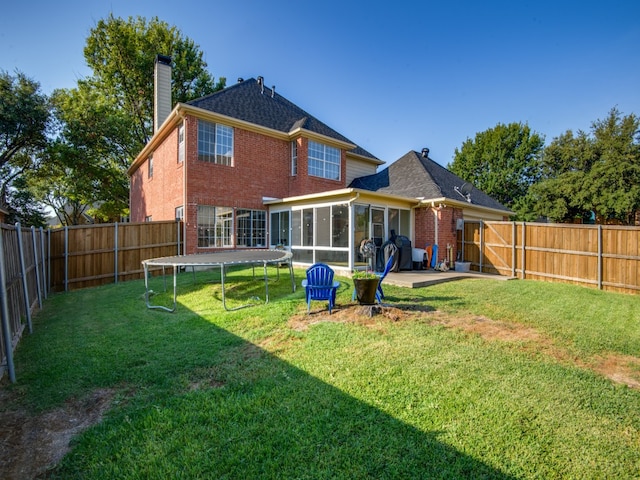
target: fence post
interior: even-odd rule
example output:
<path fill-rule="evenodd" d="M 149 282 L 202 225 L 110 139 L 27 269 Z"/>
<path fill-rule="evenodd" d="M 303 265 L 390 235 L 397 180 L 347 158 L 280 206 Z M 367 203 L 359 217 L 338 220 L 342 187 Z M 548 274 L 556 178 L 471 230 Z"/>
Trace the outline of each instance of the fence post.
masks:
<path fill-rule="evenodd" d="M 465 262 L 465 245 L 466 227 L 466 223 L 468 222 L 463 219 L 463 226 L 462 233 L 461 238 L 462 236 L 461 246 L 461 250 L 462 250 L 460 258 L 461 258 L 461 262 Z"/>
<path fill-rule="evenodd" d="M 603 289 L 603 232 L 602 225 L 598 223 L 598 262 L 597 266 L 598 270 L 597 273 L 598 287 L 599 291 Z"/>
<path fill-rule="evenodd" d="M 35 227 L 33 226 L 31 227 L 32 237 L 32 241 L 34 253 L 34 263 L 36 276 L 36 280 L 38 301 L 39 308 L 42 309 L 42 298 L 40 272 L 39 267 L 37 242 L 36 238 Z"/>
<path fill-rule="evenodd" d="M 47 252 L 48 256 L 47 269 L 47 282 L 49 286 L 50 288 L 52 284 L 51 281 L 51 269 L 52 271 L 51 264 L 51 229 L 47 229 Z"/>
<path fill-rule="evenodd" d="M 179 219 L 178 218 L 176 223 L 177 225 L 177 255 L 180 256 L 180 247 L 181 233 L 180 235 L 181 227 L 181 223 Z"/>
<path fill-rule="evenodd" d="M 68 290 L 68 226 L 65 226 L 64 229 L 64 287 L 66 293 Z"/>
<path fill-rule="evenodd" d="M 29 333 L 33 333 L 32 324 L 30 303 L 26 268 L 25 264 L 23 242 L 21 226 L 19 222 L 15 222 L 15 227 L 17 235 L 18 245 L 18 252 L 21 272 L 23 293 L 28 327 L 29 329 Z"/>
<path fill-rule="evenodd" d="M 516 246 L 517 242 L 517 226 L 516 221 L 512 222 L 512 277 L 516 278 L 516 273 L 517 271 L 516 266 L 517 254 L 517 250 Z"/>
<path fill-rule="evenodd" d="M 522 251 L 521 255 L 522 263 L 521 269 L 522 273 L 522 279 L 524 280 L 526 276 L 526 226 L 526 222 L 522 222 Z"/>
<path fill-rule="evenodd" d="M 48 294 L 47 267 L 44 244 L 44 231 L 43 227 L 40 227 L 39 232 L 41 254 L 42 268 L 42 284 L 44 296 L 45 300 L 48 298 Z"/>
<path fill-rule="evenodd" d="M 483 265 L 484 233 L 484 221 L 480 220 L 480 241 L 479 262 L 479 272 L 482 273 L 483 271 Z"/>
<path fill-rule="evenodd" d="M 15 369 L 13 360 L 12 339 L 8 309 L 6 281 L 5 262 L 3 240 L 3 232 L 0 228 L 0 300 L 2 329 L 5 347 L 7 363 L 7 367 L 9 374 L 9 378 L 12 383 L 16 383 Z"/>
<path fill-rule="evenodd" d="M 114 283 L 118 284 L 118 222 L 115 222 L 114 237 Z"/>

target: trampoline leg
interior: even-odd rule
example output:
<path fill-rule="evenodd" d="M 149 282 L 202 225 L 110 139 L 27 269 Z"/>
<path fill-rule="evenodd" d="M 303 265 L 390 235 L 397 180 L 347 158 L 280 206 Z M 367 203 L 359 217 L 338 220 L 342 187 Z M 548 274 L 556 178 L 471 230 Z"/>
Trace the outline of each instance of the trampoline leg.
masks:
<path fill-rule="evenodd" d="M 268 283 L 268 277 L 267 266 L 267 262 L 265 262 L 264 265 L 264 273 L 265 291 L 265 295 L 266 297 L 265 304 L 269 302 Z"/>
<path fill-rule="evenodd" d="M 176 311 L 177 305 L 177 268 L 175 265 L 173 268 L 173 308 L 170 308 L 159 305 L 151 305 L 149 300 L 150 298 L 148 286 L 148 266 L 144 263 L 145 287 L 145 302 L 148 309 L 157 309 L 167 311 L 172 313 Z M 166 278 L 164 278 L 165 290 L 166 292 Z M 164 266 L 163 268 L 163 278 L 164 276 Z"/>
<path fill-rule="evenodd" d="M 292 285 L 292 291 L 294 292 L 296 291 L 296 287 L 295 282 L 293 268 L 291 260 L 289 260 L 288 264 L 289 268 L 291 281 Z"/>

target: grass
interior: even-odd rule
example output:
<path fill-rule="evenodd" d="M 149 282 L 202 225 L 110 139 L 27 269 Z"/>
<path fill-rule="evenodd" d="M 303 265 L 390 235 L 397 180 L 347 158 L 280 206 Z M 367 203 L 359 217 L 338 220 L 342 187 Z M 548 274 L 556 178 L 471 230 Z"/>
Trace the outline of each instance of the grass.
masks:
<path fill-rule="evenodd" d="M 75 438 L 71 452 L 47 475 L 56 478 L 637 478 L 640 466 L 640 391 L 618 384 L 587 368 L 595 359 L 614 354 L 640 358 L 640 297 L 602 292 L 569 285 L 521 281 L 464 280 L 415 290 L 386 286 L 386 301 L 399 306 L 422 307 L 425 313 L 394 322 L 382 316 L 355 322 L 330 322 L 320 313 L 327 305 L 315 302 L 309 318 L 301 287 L 293 294 L 287 273 L 269 285 L 270 302 L 229 313 L 223 310 L 214 273 L 202 272 L 194 285 L 190 274 L 179 276 L 179 307 L 175 314 L 145 309 L 142 281 L 53 295 L 34 319 L 34 334 L 25 336 L 15 353 L 18 383 L 2 387 L 13 392 L 16 403 L 0 407 L 6 409 L 23 407 L 34 413 L 45 412 L 104 388 L 117 392 L 112 406 L 102 421 Z M 442 319 L 463 318 L 497 322 L 505 328 L 531 328 L 566 356 L 557 357 L 527 341 L 497 341 L 447 325 Z M 264 284 L 250 281 L 250 271 L 231 272 L 239 281 L 228 281 L 227 306 L 240 305 L 245 297 L 264 296 Z M 351 304 L 352 282 L 341 278 L 337 306 Z M 171 304 L 169 293 L 155 295 L 153 302 Z M 289 320 L 294 316 L 306 324 L 304 329 L 293 328 Z M 155 277 L 151 288 L 162 292 L 162 281 Z M 296 271 L 298 286 L 304 272 Z"/>

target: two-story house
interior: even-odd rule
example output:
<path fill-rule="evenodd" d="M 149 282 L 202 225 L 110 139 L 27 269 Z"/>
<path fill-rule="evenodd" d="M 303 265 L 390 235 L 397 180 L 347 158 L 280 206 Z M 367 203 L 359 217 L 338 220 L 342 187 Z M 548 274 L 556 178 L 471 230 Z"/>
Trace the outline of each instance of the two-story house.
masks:
<path fill-rule="evenodd" d="M 352 269 L 364 261 L 359 254 L 360 242 L 366 238 L 374 239 L 378 245 L 387 240 L 392 232 L 409 238 L 416 247 L 423 248 L 427 244 L 455 244 L 459 218 L 502 219 L 510 213 L 506 208 L 475 189 L 463 186 L 463 181 L 428 158 L 428 151 L 410 152 L 380 172 L 376 171 L 384 162 L 265 85 L 263 78 L 243 80 L 212 95 L 170 107 L 170 58 L 160 57 L 156 64 L 156 132 L 129 169 L 131 184 L 131 222 L 177 219 L 184 220 L 185 253 L 201 253 L 224 249 L 284 247 L 292 251 L 295 264 L 309 264 L 321 261 L 340 269 Z"/>

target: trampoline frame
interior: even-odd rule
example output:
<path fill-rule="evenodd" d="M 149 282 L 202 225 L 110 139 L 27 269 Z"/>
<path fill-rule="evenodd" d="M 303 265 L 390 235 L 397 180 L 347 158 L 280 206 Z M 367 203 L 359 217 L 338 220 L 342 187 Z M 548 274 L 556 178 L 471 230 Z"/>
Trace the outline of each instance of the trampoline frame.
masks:
<path fill-rule="evenodd" d="M 219 267 L 220 271 L 223 306 L 228 312 L 255 305 L 257 303 L 249 303 L 233 308 L 226 307 L 225 284 L 226 267 L 237 265 L 254 266 L 254 278 L 256 265 L 263 265 L 264 271 L 265 293 L 265 305 L 269 302 L 267 265 L 272 264 L 280 265 L 284 263 L 288 264 L 293 293 L 296 289 L 292 263 L 292 253 L 285 250 L 260 249 L 252 250 L 239 250 L 210 253 L 153 258 L 142 261 L 145 281 L 145 302 L 148 309 L 157 309 L 175 313 L 177 306 L 177 272 L 180 267 L 192 267 L 195 272 L 195 267 Z M 161 305 L 151 305 L 150 300 L 150 292 L 148 287 L 149 267 L 162 267 L 164 276 L 165 268 L 173 267 L 173 307 L 169 308 Z"/>

